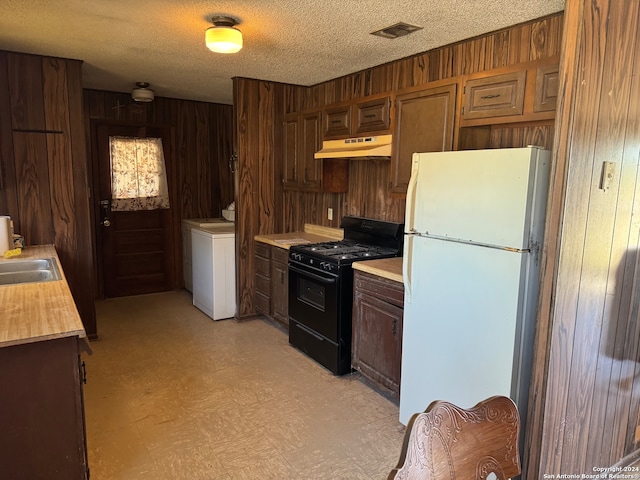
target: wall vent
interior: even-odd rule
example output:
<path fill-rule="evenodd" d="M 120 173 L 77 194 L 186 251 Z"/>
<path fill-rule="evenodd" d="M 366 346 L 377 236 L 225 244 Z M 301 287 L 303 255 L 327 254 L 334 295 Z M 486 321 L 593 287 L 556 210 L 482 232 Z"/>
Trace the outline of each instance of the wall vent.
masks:
<path fill-rule="evenodd" d="M 377 31 L 371 32 L 372 36 L 373 35 L 379 36 L 384 38 L 393 39 L 407 35 L 423 28 L 418 26 L 408 24 L 403 22 L 400 22 L 393 25 L 389 26 Z"/>

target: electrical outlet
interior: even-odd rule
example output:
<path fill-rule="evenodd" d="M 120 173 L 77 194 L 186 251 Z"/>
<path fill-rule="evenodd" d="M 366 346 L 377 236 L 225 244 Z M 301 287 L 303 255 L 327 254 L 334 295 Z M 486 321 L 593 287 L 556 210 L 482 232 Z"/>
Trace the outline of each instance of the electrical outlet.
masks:
<path fill-rule="evenodd" d="M 333 210 L 332 208 L 328 208 L 327 212 L 328 220 L 333 220 Z"/>

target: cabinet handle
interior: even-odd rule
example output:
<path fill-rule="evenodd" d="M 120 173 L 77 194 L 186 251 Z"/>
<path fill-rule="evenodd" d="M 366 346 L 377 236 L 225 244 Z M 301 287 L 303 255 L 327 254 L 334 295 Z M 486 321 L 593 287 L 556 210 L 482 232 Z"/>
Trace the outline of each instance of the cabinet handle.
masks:
<path fill-rule="evenodd" d="M 377 116 L 374 114 L 368 114 L 364 115 L 364 118 L 371 119 L 371 118 L 375 118 Z"/>
<path fill-rule="evenodd" d="M 394 337 L 397 336 L 397 324 L 398 320 L 396 319 L 394 319 L 392 323 L 392 328 L 391 330 L 392 334 Z"/>
<path fill-rule="evenodd" d="M 497 98 L 501 96 L 500 94 L 489 94 L 491 95 L 486 95 L 479 97 L 482 99 L 488 99 Z"/>
<path fill-rule="evenodd" d="M 82 361 L 81 368 L 82 366 L 82 383 L 86 385 L 87 383 L 86 366 L 85 361 Z"/>

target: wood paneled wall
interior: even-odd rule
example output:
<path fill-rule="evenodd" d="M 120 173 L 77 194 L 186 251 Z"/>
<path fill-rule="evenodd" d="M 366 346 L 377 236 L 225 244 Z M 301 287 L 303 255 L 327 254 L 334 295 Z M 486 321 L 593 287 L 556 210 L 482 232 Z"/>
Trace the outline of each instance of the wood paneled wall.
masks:
<path fill-rule="evenodd" d="M 24 236 L 26 245 L 55 245 L 75 302 L 89 337 L 96 336 L 94 298 L 93 253 L 91 241 L 86 157 L 82 114 L 81 61 L 9 52 L 0 52 L 0 161 L 0 215 L 11 215 L 16 232 Z"/>
<path fill-rule="evenodd" d="M 180 204 L 180 218 L 220 217 L 221 210 L 234 200 L 233 177 L 230 167 L 230 159 L 233 153 L 233 106 L 159 97 L 149 103 L 135 103 L 129 94 L 94 90 L 84 90 L 85 115 L 88 133 L 90 120 L 109 121 L 118 121 L 128 124 L 171 126 L 175 135 L 178 193 Z"/>
<path fill-rule="evenodd" d="M 91 122 L 112 122 L 130 125 L 151 125 L 171 128 L 175 147 L 175 166 L 176 178 L 169 178 L 170 188 L 177 190 L 178 211 L 174 218 L 183 219 L 189 218 L 220 217 L 222 209 L 234 200 L 234 179 L 232 171 L 233 139 L 233 106 L 160 97 L 149 103 L 135 103 L 129 94 L 94 90 L 84 90 L 84 104 L 87 138 L 87 143 L 91 152 Z M 176 273 L 175 285 L 183 285 L 182 240 L 179 221 L 173 227 L 175 252 L 173 269 Z M 94 225 L 93 237 L 98 233 Z M 94 211 L 98 211 L 98 207 L 94 205 Z"/>
<path fill-rule="evenodd" d="M 640 258 L 640 225 L 637 219 L 640 214 L 640 85 L 640 7 L 638 3 L 613 0 L 570 0 L 566 2 L 564 43 L 554 151 L 555 176 L 552 186 L 549 222 L 547 228 L 548 246 L 544 268 L 536 349 L 537 357 L 532 394 L 537 406 L 530 414 L 530 455 L 524 478 L 536 479 L 545 474 L 594 474 L 593 467 L 608 467 L 638 449 L 638 413 L 640 405 L 640 294 L 638 289 Z M 611 162 L 610 188 L 603 188 L 601 177 L 605 162 Z"/>
<path fill-rule="evenodd" d="M 394 91 L 479 72 L 560 55 L 563 18 L 561 13 L 497 32 L 433 50 L 395 62 L 389 63 L 326 82 L 307 89 L 300 88 L 285 99 L 285 113 L 314 108 L 375 94 Z M 351 161 L 349 169 L 349 191 L 345 194 L 312 194 L 301 192 L 285 192 L 285 204 L 297 205 L 295 215 L 287 216 L 283 228 L 288 231 L 300 229 L 307 222 L 337 227 L 343 215 L 353 215 L 401 222 L 404 218 L 404 198 L 392 195 L 389 174 L 390 166 L 388 161 Z M 533 144 L 550 148 L 553 143 L 553 125 L 491 128 L 490 148 L 517 147 Z M 334 207 L 334 221 L 327 220 L 327 207 Z"/>
<path fill-rule="evenodd" d="M 410 57 L 378 66 L 316 85 L 299 98 L 301 108 L 321 107 L 325 105 L 370 95 L 392 91 L 492 69 L 550 57 L 559 56 L 560 52 L 563 19 L 562 12 L 541 19 L 432 50 Z M 295 106 L 295 102 L 286 104 L 291 108 Z"/>
<path fill-rule="evenodd" d="M 251 315 L 255 312 L 253 304 L 253 235 L 301 230 L 306 223 L 337 227 L 344 214 L 402 222 L 404 218 L 405 200 L 390 193 L 390 165 L 388 160 L 349 161 L 349 188 L 347 193 L 314 193 L 282 190 L 282 115 L 376 94 L 394 91 L 491 69 L 560 55 L 563 15 L 559 13 L 527 23 L 342 77 L 311 87 L 305 87 L 238 78 L 234 82 L 239 155 L 237 180 L 238 184 L 237 206 L 241 223 L 250 222 L 250 227 L 238 232 L 239 259 L 237 264 L 238 284 L 238 313 L 240 317 Z M 509 125 L 489 128 L 490 147 L 517 147 L 535 144 L 550 148 L 553 143 L 553 124 L 520 126 Z M 333 208 L 333 221 L 327 220 L 327 210 Z"/>

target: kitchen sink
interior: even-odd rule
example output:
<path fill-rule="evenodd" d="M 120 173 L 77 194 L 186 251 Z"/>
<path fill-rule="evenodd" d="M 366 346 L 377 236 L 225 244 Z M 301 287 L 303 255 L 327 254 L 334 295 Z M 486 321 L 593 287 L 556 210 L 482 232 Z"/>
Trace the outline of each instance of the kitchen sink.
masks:
<path fill-rule="evenodd" d="M 15 260 L 4 262 L 0 262 L 0 285 L 8 285 L 26 283 L 31 283 L 53 281 L 61 279 L 60 272 L 55 258 L 45 258 L 41 259 Z"/>

